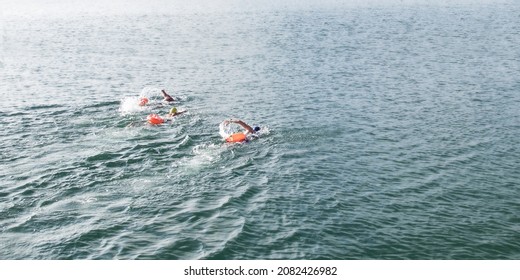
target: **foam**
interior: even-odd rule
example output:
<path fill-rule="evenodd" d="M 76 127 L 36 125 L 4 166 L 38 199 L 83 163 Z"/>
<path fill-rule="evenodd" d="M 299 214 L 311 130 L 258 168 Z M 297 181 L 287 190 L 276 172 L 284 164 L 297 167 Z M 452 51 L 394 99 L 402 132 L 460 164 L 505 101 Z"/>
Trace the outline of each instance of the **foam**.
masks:
<path fill-rule="evenodd" d="M 147 110 L 147 106 L 139 106 L 139 98 L 142 97 L 147 97 L 145 96 L 140 96 L 138 97 L 126 97 L 121 100 L 119 111 L 122 116 L 124 116 L 136 113 L 145 111 Z"/>

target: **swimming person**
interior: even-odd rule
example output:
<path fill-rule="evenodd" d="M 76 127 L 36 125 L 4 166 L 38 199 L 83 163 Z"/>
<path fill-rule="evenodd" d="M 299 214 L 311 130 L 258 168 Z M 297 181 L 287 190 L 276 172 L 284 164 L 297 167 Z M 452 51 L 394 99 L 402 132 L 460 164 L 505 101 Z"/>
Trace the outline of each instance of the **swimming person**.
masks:
<path fill-rule="evenodd" d="M 176 107 L 172 107 L 169 112 L 168 117 L 170 117 L 170 118 L 184 113 L 188 111 L 184 110 L 186 111 L 181 111 L 179 112 Z"/>
<path fill-rule="evenodd" d="M 260 131 L 260 127 L 256 126 L 254 128 L 250 126 L 241 120 L 225 120 L 220 124 L 219 129 L 219 134 L 228 142 L 241 142 L 248 141 L 257 136 L 257 132 Z M 245 130 L 244 132 L 230 133 L 229 126 L 230 123 L 235 123 L 243 127 Z"/>
<path fill-rule="evenodd" d="M 164 97 L 163 101 L 168 102 L 174 102 L 175 100 L 175 99 L 166 93 L 164 89 L 162 90 L 161 91 Z"/>
<path fill-rule="evenodd" d="M 162 117 L 159 115 L 154 113 L 147 116 L 147 122 L 153 125 L 157 125 L 165 123 L 169 120 L 173 123 L 173 117 L 176 116 L 180 115 L 188 111 L 183 111 L 179 112 L 176 107 L 172 107 L 169 112 L 167 116 Z"/>
<path fill-rule="evenodd" d="M 163 107 L 166 105 L 166 106 L 171 103 L 174 102 L 178 101 L 168 94 L 166 92 L 163 88 L 161 91 L 164 98 L 163 99 L 161 103 L 159 103 L 155 102 L 151 103 L 151 100 L 145 96 L 143 96 L 139 97 L 138 101 L 138 105 L 141 106 L 145 106 L 152 105 L 155 109 Z"/>

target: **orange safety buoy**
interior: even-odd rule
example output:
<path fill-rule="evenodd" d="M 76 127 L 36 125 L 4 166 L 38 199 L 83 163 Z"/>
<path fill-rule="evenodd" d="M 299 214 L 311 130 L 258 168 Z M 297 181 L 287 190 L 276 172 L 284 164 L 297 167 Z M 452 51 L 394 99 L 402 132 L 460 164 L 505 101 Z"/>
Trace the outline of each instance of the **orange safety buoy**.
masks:
<path fill-rule="evenodd" d="M 242 142 L 247 140 L 246 135 L 242 132 L 238 132 L 240 133 L 235 133 L 229 136 L 226 140 L 228 142 Z"/>
<path fill-rule="evenodd" d="M 144 106 L 149 102 L 148 98 L 144 97 L 141 97 L 139 100 L 139 106 Z"/>
<path fill-rule="evenodd" d="M 155 125 L 164 123 L 164 119 L 158 115 L 156 114 L 150 114 L 149 116 L 148 114 L 147 120 L 149 123 Z"/>

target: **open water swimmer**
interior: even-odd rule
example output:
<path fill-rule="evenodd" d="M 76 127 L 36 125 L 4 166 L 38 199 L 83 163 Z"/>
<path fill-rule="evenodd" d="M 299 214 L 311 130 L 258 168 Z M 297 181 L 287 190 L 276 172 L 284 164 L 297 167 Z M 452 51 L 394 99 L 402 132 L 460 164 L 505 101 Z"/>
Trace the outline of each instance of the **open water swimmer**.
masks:
<path fill-rule="evenodd" d="M 163 98 L 161 102 L 154 101 L 156 102 L 151 102 L 151 101 L 148 97 L 144 96 L 139 97 L 138 101 L 138 105 L 140 106 L 155 105 L 155 107 L 162 107 L 165 105 L 171 104 L 172 103 L 177 101 L 179 100 L 172 97 L 172 96 L 167 93 L 166 92 L 163 88 L 161 91 Z"/>
<path fill-rule="evenodd" d="M 219 133 L 223 138 L 226 142 L 233 143 L 246 142 L 251 140 L 256 137 L 258 137 L 257 133 L 260 131 L 260 127 L 256 126 L 254 128 L 250 126 L 241 120 L 224 120 L 219 126 Z M 230 125 L 234 123 L 237 124 L 246 130 L 242 132 L 233 132 L 233 131 Z"/>
<path fill-rule="evenodd" d="M 147 116 L 147 122 L 153 125 L 156 125 L 164 123 L 169 120 L 173 122 L 173 117 L 180 115 L 187 112 L 187 110 L 183 111 L 178 111 L 177 107 L 172 107 L 169 112 L 166 116 L 162 117 L 159 115 L 154 113 Z"/>

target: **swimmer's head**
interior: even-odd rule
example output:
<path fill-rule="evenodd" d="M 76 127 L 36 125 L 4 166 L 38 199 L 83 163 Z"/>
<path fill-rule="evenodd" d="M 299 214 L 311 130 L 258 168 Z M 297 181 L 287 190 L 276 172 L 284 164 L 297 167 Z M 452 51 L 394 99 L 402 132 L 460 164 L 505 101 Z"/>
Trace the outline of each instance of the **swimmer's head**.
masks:
<path fill-rule="evenodd" d="M 261 128 L 259 126 L 255 126 L 254 129 L 255 133 L 256 132 L 260 131 Z"/>
<path fill-rule="evenodd" d="M 172 115 L 177 113 L 177 108 L 176 107 L 172 107 L 169 112 L 169 114 L 173 114 Z"/>

